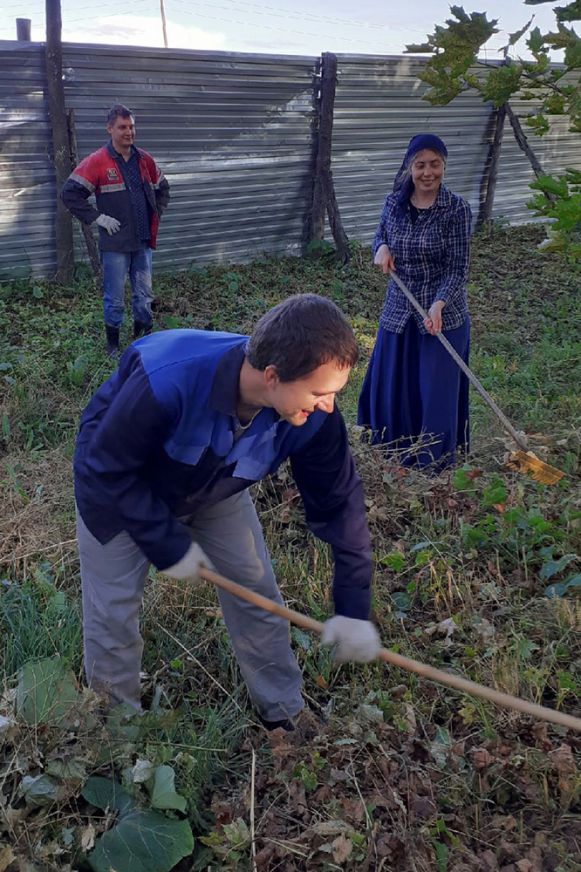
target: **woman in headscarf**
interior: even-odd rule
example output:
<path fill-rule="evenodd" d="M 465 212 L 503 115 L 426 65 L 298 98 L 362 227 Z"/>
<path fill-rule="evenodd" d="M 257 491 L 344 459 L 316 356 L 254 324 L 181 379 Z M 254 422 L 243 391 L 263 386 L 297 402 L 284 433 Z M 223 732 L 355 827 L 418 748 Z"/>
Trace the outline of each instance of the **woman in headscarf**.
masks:
<path fill-rule="evenodd" d="M 403 449 L 402 460 L 405 464 L 440 470 L 455 461 L 457 452 L 468 448 L 468 381 L 435 336 L 441 330 L 464 360 L 468 363 L 470 328 L 465 286 L 468 269 L 471 211 L 467 202 L 442 185 L 447 157 L 446 145 L 434 134 L 418 134 L 411 139 L 391 193 L 387 196 L 373 243 L 374 262 L 385 274 L 394 269 L 430 315 L 424 322 L 391 279 L 388 283 L 377 337 L 359 399 L 358 423 L 370 430 L 372 443 L 391 443 Z"/>

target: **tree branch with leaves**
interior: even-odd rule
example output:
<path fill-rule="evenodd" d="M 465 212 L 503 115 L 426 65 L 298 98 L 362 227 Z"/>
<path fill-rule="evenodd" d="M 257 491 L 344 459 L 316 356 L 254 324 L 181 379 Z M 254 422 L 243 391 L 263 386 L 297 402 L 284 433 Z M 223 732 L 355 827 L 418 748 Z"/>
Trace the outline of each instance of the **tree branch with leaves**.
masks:
<path fill-rule="evenodd" d="M 498 111 L 503 107 L 508 115 L 518 144 L 527 156 L 537 177 L 532 186 L 539 193 L 528 206 L 537 214 L 553 220 L 557 246 L 573 256 L 579 256 L 581 244 L 581 195 L 577 170 L 569 169 L 557 179 L 545 175 L 509 102 L 514 97 L 535 103 L 524 123 L 536 134 L 541 136 L 549 132 L 552 116 L 568 116 L 570 132 L 581 133 L 581 39 L 570 23 L 581 19 L 581 0 L 574 0 L 567 5 L 555 8 L 556 27 L 554 31 L 543 34 L 538 27 L 533 28 L 534 15 L 517 31 L 508 35 L 508 43 L 500 49 L 501 59 L 495 63 L 480 58 L 481 50 L 492 36 L 500 32 L 497 19 L 488 19 L 486 13 L 478 12 L 466 13 L 461 6 L 451 6 L 452 17 L 442 25 L 437 25 L 424 43 L 407 45 L 406 52 L 432 55 L 419 78 L 429 86 L 424 98 L 433 105 L 446 105 L 469 88 L 475 90 Z M 528 34 L 526 43 L 533 60 L 521 59 L 516 53 L 516 44 Z M 563 51 L 563 63 L 551 63 L 551 51 Z M 525 0 L 525 5 L 538 5 L 555 0 Z"/>

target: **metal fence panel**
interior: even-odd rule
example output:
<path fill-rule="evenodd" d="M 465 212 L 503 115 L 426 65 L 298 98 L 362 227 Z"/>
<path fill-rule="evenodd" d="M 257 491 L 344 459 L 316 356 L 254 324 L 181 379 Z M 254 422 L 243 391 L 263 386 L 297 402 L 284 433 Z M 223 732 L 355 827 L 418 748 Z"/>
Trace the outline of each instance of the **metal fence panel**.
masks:
<path fill-rule="evenodd" d="M 171 203 L 162 221 L 155 269 L 177 270 L 211 262 L 248 260 L 263 254 L 299 254 L 311 205 L 313 161 L 313 103 L 317 85 L 318 58 L 130 47 L 64 44 L 63 55 L 66 105 L 74 110 L 79 158 L 106 142 L 105 116 L 114 102 L 126 103 L 137 115 L 137 143 L 152 153 L 171 183 Z M 410 137 L 421 130 L 439 133 L 448 145 L 447 185 L 468 199 L 476 215 L 479 206 L 481 179 L 493 131 L 491 108 L 474 93 L 465 93 L 446 107 L 433 107 L 421 98 L 426 86 L 416 77 L 427 60 L 413 56 L 393 57 L 339 55 L 333 138 L 332 171 L 346 233 L 366 244 L 371 241 L 383 200 L 392 183 Z M 0 196 L 0 278 L 51 275 L 56 265 L 54 227 L 56 195 L 45 87 L 44 45 L 0 40 Z M 533 173 L 506 123 L 494 214 L 517 223 L 532 218 L 526 207 Z M 565 120 L 557 119 L 546 138 L 530 137 L 544 169 L 555 174 L 567 166 L 581 167 L 580 136 L 568 133 Z M 81 235 L 76 221 L 76 256 L 86 258 Z M 515 113 L 526 116 L 531 104 L 511 100 Z"/>
<path fill-rule="evenodd" d="M 446 185 L 469 200 L 475 217 L 479 208 L 481 179 L 493 133 L 492 110 L 475 91 L 463 93 L 448 106 L 436 108 L 420 98 L 428 88 L 417 77 L 427 60 L 413 56 L 392 58 L 348 55 L 338 55 L 338 80 L 334 115 L 332 168 L 337 198 L 345 228 L 349 236 L 369 245 L 372 240 L 385 196 L 390 191 L 410 138 L 418 132 L 433 132 L 445 140 L 449 153 L 446 171 Z M 528 186 L 535 177 L 527 159 L 519 149 L 507 119 L 502 149 L 493 215 L 517 223 L 532 220 L 532 214 L 525 205 L 533 196 Z M 578 135 L 568 133 L 565 119 L 554 118 L 549 135 L 540 138 L 531 134 L 531 145 L 547 173 L 557 173 L 567 166 L 581 167 L 581 144 Z M 510 100 L 515 113 L 523 117 L 530 112 L 531 104 L 516 100 Z"/>
<path fill-rule="evenodd" d="M 263 254 L 299 254 L 304 222 L 310 206 L 311 192 L 313 83 L 317 58 L 220 53 L 125 47 L 64 44 L 65 87 L 67 107 L 74 109 L 80 157 L 105 143 L 104 117 L 114 102 L 127 104 L 136 115 L 137 143 L 151 153 L 168 178 L 171 188 L 171 202 L 162 220 L 158 248 L 154 261 L 155 269 L 184 269 L 196 264 L 229 260 L 244 261 Z"/>
<path fill-rule="evenodd" d="M 48 275 L 56 266 L 54 223 L 55 184 L 50 145 L 51 141 L 45 90 L 44 50 L 41 44 L 0 41 L 0 196 L 2 204 L 0 211 L 0 279 Z"/>
<path fill-rule="evenodd" d="M 366 56 L 338 55 L 338 80 L 334 116 L 332 168 L 336 193 L 346 231 L 349 236 L 369 245 L 372 240 L 385 197 L 390 190 L 410 138 L 418 132 L 434 132 L 444 140 L 449 152 L 445 182 L 451 189 L 467 198 L 476 213 L 480 195 L 480 177 L 487 153 L 490 110 L 476 94 L 465 93 L 447 107 L 434 107 L 420 99 L 426 88 L 417 77 L 425 61 L 414 56 L 386 58 Z"/>

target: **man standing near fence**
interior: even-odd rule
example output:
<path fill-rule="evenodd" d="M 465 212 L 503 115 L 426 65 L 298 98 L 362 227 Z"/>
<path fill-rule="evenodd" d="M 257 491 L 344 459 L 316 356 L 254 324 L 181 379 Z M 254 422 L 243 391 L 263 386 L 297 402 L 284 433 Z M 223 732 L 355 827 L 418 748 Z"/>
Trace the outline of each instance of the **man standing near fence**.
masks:
<path fill-rule="evenodd" d="M 135 146 L 135 117 L 127 107 L 117 103 L 108 114 L 106 128 L 111 138 L 109 143 L 86 157 L 71 174 L 62 189 L 61 198 L 72 214 L 84 223 L 98 225 L 103 279 L 103 302 L 108 355 L 116 358 L 119 353 L 119 335 L 124 313 L 124 290 L 126 278 L 130 278 L 135 339 L 152 331 L 152 251 L 155 247 L 160 216 L 169 203 L 169 184 L 151 156 Z M 96 208 L 87 201 L 91 194 L 95 194 Z"/>

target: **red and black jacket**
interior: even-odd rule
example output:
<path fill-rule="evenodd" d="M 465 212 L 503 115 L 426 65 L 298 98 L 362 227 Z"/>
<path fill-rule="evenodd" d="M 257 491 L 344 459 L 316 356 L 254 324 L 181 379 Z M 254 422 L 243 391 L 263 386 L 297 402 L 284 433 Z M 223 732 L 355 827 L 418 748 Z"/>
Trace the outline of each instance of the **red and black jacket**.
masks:
<path fill-rule="evenodd" d="M 109 143 L 83 159 L 66 181 L 61 192 L 61 199 L 74 216 L 86 224 L 92 224 L 101 212 L 119 220 L 121 224 L 120 232 L 110 235 L 99 227 L 99 248 L 104 251 L 129 251 L 138 249 L 140 245 L 137 226 L 126 176 L 125 160 Z M 160 217 L 169 202 L 169 184 L 151 156 L 143 150 L 135 147 L 150 219 L 150 247 L 155 249 Z M 97 209 L 87 202 L 89 195 L 95 193 Z"/>

